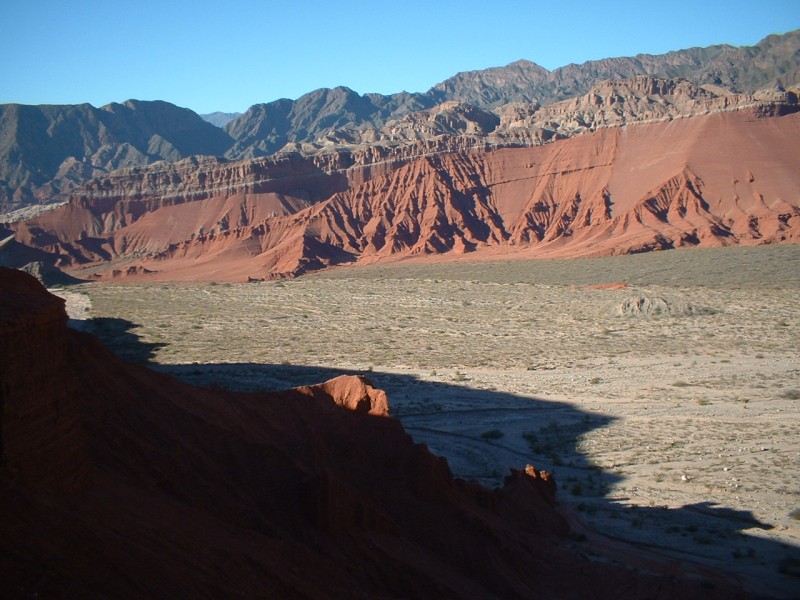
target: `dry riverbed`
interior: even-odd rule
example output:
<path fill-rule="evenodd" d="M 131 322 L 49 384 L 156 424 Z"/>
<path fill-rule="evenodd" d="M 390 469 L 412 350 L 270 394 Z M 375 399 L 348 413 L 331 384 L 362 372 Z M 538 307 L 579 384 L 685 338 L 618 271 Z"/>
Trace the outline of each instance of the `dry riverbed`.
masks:
<path fill-rule="evenodd" d="M 777 596 L 791 596 L 800 584 L 800 462 L 800 245 L 743 249 L 685 250 L 603 259 L 417 264 L 341 269 L 289 281 L 248 284 L 89 284 L 64 290 L 72 314 L 124 357 L 152 361 L 156 367 L 200 385 L 213 383 L 237 389 L 273 389 L 314 382 L 342 372 L 365 372 L 388 393 L 392 410 L 415 439 L 447 458 L 455 475 L 498 486 L 510 467 L 521 468 L 528 463 L 556 473 L 560 501 L 585 535 L 618 538 L 732 571 Z"/>

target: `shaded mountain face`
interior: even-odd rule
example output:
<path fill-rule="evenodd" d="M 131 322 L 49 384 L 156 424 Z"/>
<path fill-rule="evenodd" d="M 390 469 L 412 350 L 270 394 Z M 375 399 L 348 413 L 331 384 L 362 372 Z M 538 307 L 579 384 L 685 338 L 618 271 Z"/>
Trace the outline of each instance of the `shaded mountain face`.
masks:
<path fill-rule="evenodd" d="M 113 103 L 98 109 L 86 104 L 74 106 L 54 106 L 0 105 L 0 204 L 4 206 L 32 204 L 64 195 L 93 176 L 110 172 L 118 168 L 142 165 L 159 160 L 175 161 L 193 155 L 222 155 L 233 141 L 220 129 L 204 121 L 193 112 L 161 101 L 147 102 L 130 100 L 122 104 Z"/>
<path fill-rule="evenodd" d="M 26 273 L 0 268 L 0 459 L 0 593 L 5 597 L 217 597 L 312 598 L 373 597 L 546 598 L 558 597 L 751 598 L 729 576 L 651 555 L 636 562 L 641 550 L 606 542 L 602 547 L 569 541 L 570 526 L 558 510 L 554 480 L 532 467 L 513 471 L 501 489 L 489 490 L 452 477 L 446 461 L 413 442 L 399 422 L 389 416 L 386 396 L 361 376 L 345 376 L 320 384 L 277 393 L 240 394 L 191 386 L 116 358 L 91 336 L 68 329 L 64 303 Z"/>
<path fill-rule="evenodd" d="M 484 135 L 493 129 L 485 125 L 515 109 L 530 112 L 559 101 L 587 94 L 598 82 L 647 76 L 682 78 L 698 86 L 715 86 L 717 91 L 748 93 L 781 85 L 786 88 L 800 83 L 800 31 L 769 37 L 752 47 L 716 46 L 683 50 L 656 56 L 649 55 L 593 61 L 549 71 L 525 60 L 501 67 L 458 74 L 424 93 L 374 94 L 360 95 L 348 88 L 320 89 L 294 100 L 284 99 L 256 105 L 230 121 L 226 115 L 208 116 L 219 124 L 227 121 L 222 132 L 191 112 L 162 102 L 130 101 L 97 109 L 90 106 L 30 106 L 8 105 L 0 107 L 0 213 L 33 204 L 65 199 L 69 192 L 89 179 L 122 167 L 142 166 L 160 160 L 174 161 L 193 155 L 210 155 L 234 160 L 267 156 L 282 150 L 308 153 L 343 145 L 402 143 L 408 140 L 416 141 L 460 129 L 458 123 L 425 124 L 424 117 L 411 116 L 418 111 L 448 112 L 453 105 L 465 107 L 461 112 L 494 112 L 494 117 L 473 119 L 481 128 L 460 127 L 471 134 Z M 535 136 L 523 135 L 489 140 L 493 143 L 541 143 Z"/>
<path fill-rule="evenodd" d="M 231 158 L 266 156 L 274 153 L 292 143 L 312 142 L 321 139 L 338 130 L 369 130 L 378 128 L 388 119 L 394 116 L 433 106 L 435 101 L 420 94 L 400 94 L 396 96 L 383 96 L 375 94 L 360 95 L 347 87 L 338 87 L 333 89 L 320 89 L 305 95 L 294 101 L 286 99 L 253 106 L 245 113 L 225 126 L 225 130 L 236 142 L 226 155 Z"/>

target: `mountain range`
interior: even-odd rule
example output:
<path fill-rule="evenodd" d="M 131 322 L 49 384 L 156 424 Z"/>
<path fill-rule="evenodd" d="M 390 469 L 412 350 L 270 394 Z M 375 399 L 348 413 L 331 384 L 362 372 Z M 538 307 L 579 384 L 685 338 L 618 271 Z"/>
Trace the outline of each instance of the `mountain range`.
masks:
<path fill-rule="evenodd" d="M 436 107 L 454 102 L 479 125 L 476 134 L 491 132 L 500 121 L 505 107 L 519 105 L 529 112 L 565 99 L 582 96 L 600 82 L 649 75 L 669 79 L 680 78 L 718 93 L 751 93 L 764 88 L 788 88 L 800 82 L 800 31 L 767 37 L 753 47 L 713 46 L 652 55 L 608 59 L 567 66 L 549 71 L 529 61 L 519 61 L 503 67 L 457 74 L 424 93 L 370 94 L 361 95 L 345 87 L 319 89 L 295 100 L 283 99 L 256 105 L 226 123 L 223 130 L 208 122 L 224 123 L 231 115 L 217 113 L 203 117 L 165 102 L 132 101 L 95 108 L 90 105 L 0 105 L 0 213 L 27 206 L 63 200 L 89 179 L 123 168 L 204 155 L 236 160 L 271 155 L 281 150 L 308 153 L 335 146 L 392 141 L 386 129 L 398 121 L 415 120 L 411 115 L 424 110 L 448 112 Z M 441 133 L 441 128 L 415 135 L 427 139 Z"/>
<path fill-rule="evenodd" d="M 552 257 L 594 256 L 693 246 L 800 242 L 800 157 L 794 148 L 800 133 L 800 87 L 797 83 L 800 32 L 771 37 L 752 48 L 715 47 L 573 65 L 551 72 L 524 61 L 499 69 L 460 74 L 424 94 L 360 95 L 344 87 L 317 90 L 300 98 L 256 105 L 220 129 L 188 110 L 160 102 L 129 101 L 100 108 L 3 106 L 2 140 L 7 206 L 23 206 L 0 224 L 0 264 L 19 268 L 33 261 L 68 270 L 73 276 L 245 281 L 292 277 L 333 266 L 405 259 Z M 697 79 L 636 74 L 659 69 Z M 30 203 L 69 200 L 45 206 Z"/>

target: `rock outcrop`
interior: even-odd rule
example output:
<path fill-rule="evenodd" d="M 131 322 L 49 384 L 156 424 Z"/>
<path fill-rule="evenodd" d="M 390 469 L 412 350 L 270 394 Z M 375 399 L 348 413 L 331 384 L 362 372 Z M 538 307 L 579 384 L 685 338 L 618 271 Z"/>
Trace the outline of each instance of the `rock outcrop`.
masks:
<path fill-rule="evenodd" d="M 500 115 L 500 123 L 487 138 L 489 142 L 498 145 L 535 145 L 543 142 L 571 137 L 606 127 L 618 127 L 630 124 L 655 122 L 715 113 L 746 110 L 771 116 L 789 114 L 799 110 L 797 89 L 766 89 L 747 94 L 737 94 L 726 92 L 715 86 L 700 87 L 684 79 L 665 79 L 648 76 L 641 76 L 627 80 L 608 80 L 595 85 L 584 95 L 545 106 L 518 104 L 508 104 L 496 110 Z"/>
<path fill-rule="evenodd" d="M 385 392 L 375 388 L 370 380 L 363 376 L 340 376 L 319 385 L 297 388 L 297 391 L 320 399 L 325 402 L 331 402 L 346 409 L 377 416 L 389 416 L 389 404 Z"/>
<path fill-rule="evenodd" d="M 634 296 L 623 301 L 619 306 L 616 312 L 617 315 L 625 317 L 650 318 L 665 317 L 688 317 L 714 314 L 716 310 L 708 307 L 695 305 L 684 299 L 676 299 L 657 296 Z"/>
<path fill-rule="evenodd" d="M 0 294 L 0 371 L 0 447 L 3 475 L 10 480 L 33 489 L 42 488 L 64 493 L 77 491 L 87 484 L 91 471 L 89 445 L 75 398 L 79 393 L 79 382 L 71 370 L 69 358 L 71 343 L 63 300 L 51 295 L 30 275 L 0 267 L 2 290 Z"/>
<path fill-rule="evenodd" d="M 728 582 L 708 571 L 702 577 L 687 564 L 686 577 L 675 577 L 673 561 L 665 561 L 663 575 L 651 564 L 647 573 L 609 562 L 587 560 L 588 546 L 574 548 L 567 540 L 569 527 L 556 508 L 552 479 L 533 468 L 514 472 L 503 489 L 489 490 L 452 478 L 447 463 L 410 439 L 398 421 L 386 416 L 386 398 L 361 378 L 347 378 L 282 393 L 241 394 L 193 387 L 114 357 L 92 336 L 67 329 L 63 304 L 26 273 L 0 268 L 0 383 L 2 447 L 0 474 L 0 593 L 5 597 L 327 597 L 512 598 L 600 596 L 714 598 L 745 597 Z"/>

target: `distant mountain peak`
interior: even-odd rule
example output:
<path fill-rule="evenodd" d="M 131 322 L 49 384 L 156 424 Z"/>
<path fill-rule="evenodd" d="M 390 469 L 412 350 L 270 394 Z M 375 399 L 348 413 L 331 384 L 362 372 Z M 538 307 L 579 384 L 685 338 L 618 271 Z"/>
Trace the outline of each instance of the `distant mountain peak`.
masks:
<path fill-rule="evenodd" d="M 202 114 L 198 115 L 204 120 L 218 127 L 223 128 L 231 121 L 243 114 L 239 112 L 226 112 L 216 111 L 211 113 Z"/>
<path fill-rule="evenodd" d="M 514 68 L 522 68 L 533 69 L 533 68 L 549 72 L 549 70 L 539 64 L 527 59 L 520 59 L 510 63 L 505 67 Z"/>

